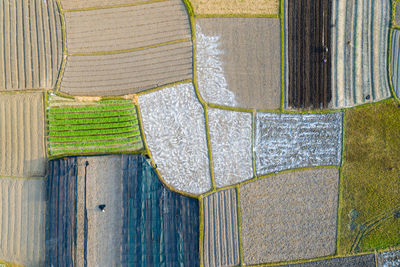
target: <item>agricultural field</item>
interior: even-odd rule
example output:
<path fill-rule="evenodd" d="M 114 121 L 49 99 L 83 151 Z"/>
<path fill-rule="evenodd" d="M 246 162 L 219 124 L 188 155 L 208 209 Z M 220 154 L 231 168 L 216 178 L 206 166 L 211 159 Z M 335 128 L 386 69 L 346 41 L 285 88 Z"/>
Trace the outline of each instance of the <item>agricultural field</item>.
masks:
<path fill-rule="evenodd" d="M 249 113 L 225 110 L 210 108 L 208 111 L 208 120 L 212 155 L 215 183 L 217 187 L 223 187 L 238 183 L 253 177 L 252 152 L 252 114 Z"/>
<path fill-rule="evenodd" d="M 399 245 L 400 227 L 400 220 L 398 215 L 400 211 L 400 186 L 398 178 L 400 171 L 400 110 L 396 101 L 389 101 L 370 106 L 346 111 L 345 120 L 344 158 L 341 182 L 341 202 L 338 251 L 340 255 L 363 251 L 370 251 L 392 247 Z"/>
<path fill-rule="evenodd" d="M 45 173 L 45 165 L 46 159 L 44 129 L 44 98 L 43 93 L 9 94 L 0 93 L 0 176 L 27 177 L 42 177 Z"/>
<path fill-rule="evenodd" d="M 332 98 L 331 77 L 331 66 L 332 58 L 330 53 L 331 47 L 331 30 L 332 0 L 285 0 L 287 29 L 286 38 L 288 71 L 287 76 L 288 82 L 287 87 L 286 104 L 288 108 L 301 109 L 316 109 L 327 108 Z"/>
<path fill-rule="evenodd" d="M 375 260 L 375 255 L 373 254 L 368 254 L 359 256 L 339 257 L 325 260 L 321 260 L 308 262 L 296 264 L 285 265 L 281 265 L 281 267 L 317 267 L 321 266 L 328 267 L 354 267 L 358 266 L 363 267 L 374 267 L 378 266 L 380 267 L 382 265 L 376 265 Z"/>
<path fill-rule="evenodd" d="M 107 100 L 99 100 L 94 102 L 82 101 L 61 97 L 54 94 L 48 94 L 48 106 L 46 113 L 48 132 L 47 139 L 50 157 L 75 154 L 127 152 L 137 151 L 143 148 L 136 109 L 131 99 Z"/>
<path fill-rule="evenodd" d="M 203 258 L 204 266 L 236 266 L 240 263 L 238 219 L 237 214 L 237 194 L 235 189 L 224 190 L 219 191 L 208 196 L 203 199 L 203 213 L 204 219 L 203 242 Z"/>
<path fill-rule="evenodd" d="M 381 253 L 378 254 L 377 259 L 377 265 L 380 267 L 387 267 L 396 266 L 400 265 L 400 250 L 395 250 L 397 251 L 389 251 Z"/>
<path fill-rule="evenodd" d="M 0 42 L 2 45 L 0 47 L 0 91 L 35 89 L 49 89 L 53 88 L 56 82 L 62 58 L 62 35 L 60 17 L 55 0 L 46 0 L 48 1 L 34 0 L 29 1 L 23 0 L 6 0 L 0 2 Z"/>
<path fill-rule="evenodd" d="M 83 9 L 89 9 L 93 8 L 118 6 L 141 4 L 142 2 L 146 2 L 146 0 L 107 0 L 107 5 L 104 5 L 104 2 L 102 3 L 97 0 L 87 0 L 83 1 L 77 0 L 60 0 L 61 5 L 64 10 Z"/>
<path fill-rule="evenodd" d="M 245 264 L 257 264 L 269 262 L 276 262 L 319 257 L 334 254 L 336 249 L 336 225 L 337 215 L 339 171 L 333 168 L 325 169 L 319 169 L 307 170 L 285 173 L 257 180 L 240 186 L 241 233 L 243 250 L 243 260 Z"/>
<path fill-rule="evenodd" d="M 236 15 L 239 17 L 242 15 L 279 15 L 279 0 L 190 0 L 193 7 L 196 15 Z"/>
<path fill-rule="evenodd" d="M 395 6 L 395 16 L 394 18 L 395 26 L 400 26 L 400 8 L 399 3 L 400 2 L 396 1 L 396 4 L 392 5 Z"/>
<path fill-rule="evenodd" d="M 400 99 L 400 31 L 395 29 L 394 29 L 392 33 L 392 37 L 391 58 L 391 63 L 390 61 L 391 67 L 391 77 L 393 85 L 393 88 L 398 98 L 399 97 Z M 399 6 L 399 10 L 400 12 L 400 8 Z"/>
<path fill-rule="evenodd" d="M 235 107 L 264 109 L 279 109 L 281 104 L 281 59 L 280 22 L 278 18 L 201 18 L 196 20 L 196 73 L 200 95 L 206 102 L 214 104 Z"/>
<path fill-rule="evenodd" d="M 147 1 L 141 2 L 131 1 L 129 5 L 125 5 L 108 8 L 95 8 L 81 11 L 77 10 L 65 11 L 66 48 L 68 55 L 60 86 L 61 91 L 71 95 L 92 96 L 122 95 L 139 92 L 164 85 L 192 78 L 192 50 L 191 33 L 188 14 L 182 1 L 178 0 L 166 0 L 162 1 Z M 94 0 L 87 3 L 79 5 L 76 1 L 77 6 L 93 6 Z"/>
<path fill-rule="evenodd" d="M 0 181 L 0 259 L 4 261 L 27 266 L 40 266 L 44 265 L 45 245 L 44 235 L 46 214 L 45 183 L 42 178 L 38 179 L 21 179 L 2 177 Z"/>
<path fill-rule="evenodd" d="M 383 1 L 374 1 L 364 0 L 360 1 L 346 0 L 341 1 L 333 1 L 332 12 L 332 46 L 331 50 L 332 56 L 332 100 L 330 106 L 333 108 L 338 108 L 349 107 L 366 103 L 374 102 L 391 97 L 388 78 L 388 43 L 391 14 L 391 1 L 387 0 Z"/>
<path fill-rule="evenodd" d="M 204 110 L 202 106 L 196 97 L 194 88 L 191 83 L 183 83 L 145 94 L 140 95 L 138 99 L 145 138 L 149 150 L 160 174 L 167 184 L 178 190 L 194 194 L 200 194 L 206 192 L 211 189 L 210 165 L 208 155 L 208 149 L 206 137 L 206 128 Z"/>
<path fill-rule="evenodd" d="M 306 114 L 257 113 L 255 120 L 255 156 L 256 172 L 258 176 L 279 171 L 304 167 L 327 166 L 340 166 L 342 146 L 342 113 Z"/>

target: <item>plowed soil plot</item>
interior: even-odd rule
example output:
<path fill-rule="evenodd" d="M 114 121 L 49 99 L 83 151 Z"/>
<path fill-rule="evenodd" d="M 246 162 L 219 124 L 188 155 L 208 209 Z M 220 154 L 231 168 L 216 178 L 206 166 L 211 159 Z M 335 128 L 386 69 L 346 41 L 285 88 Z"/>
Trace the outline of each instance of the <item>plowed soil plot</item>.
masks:
<path fill-rule="evenodd" d="M 287 28 L 288 32 L 287 36 L 288 74 L 288 88 L 287 99 L 289 107 L 296 108 L 327 108 L 331 98 L 331 84 L 330 80 L 331 72 L 330 42 L 331 28 L 331 4 L 332 0 L 288 0 L 287 5 Z"/>
<path fill-rule="evenodd" d="M 357 266 L 370 267 L 374 267 L 376 266 L 375 262 L 375 258 L 374 254 L 368 254 L 366 255 L 357 256 L 349 257 L 345 257 L 322 260 L 309 262 L 297 264 L 285 265 L 280 265 L 283 267 L 283 266 L 288 267 L 317 267 L 321 266 L 328 267 L 352 267 Z"/>

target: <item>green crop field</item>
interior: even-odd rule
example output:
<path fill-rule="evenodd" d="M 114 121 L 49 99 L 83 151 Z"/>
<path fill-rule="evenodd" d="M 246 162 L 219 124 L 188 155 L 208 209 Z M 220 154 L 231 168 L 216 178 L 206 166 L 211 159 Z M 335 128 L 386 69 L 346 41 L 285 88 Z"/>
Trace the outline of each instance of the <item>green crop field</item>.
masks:
<path fill-rule="evenodd" d="M 49 156 L 70 155 L 76 154 L 107 153 L 125 152 L 142 150 L 143 146 L 135 106 L 131 100 L 122 99 L 118 100 L 104 100 L 93 102 L 81 102 L 71 103 L 71 99 L 62 100 L 59 96 L 49 95 L 47 99 L 49 106 L 46 111 L 47 125 L 47 139 Z"/>

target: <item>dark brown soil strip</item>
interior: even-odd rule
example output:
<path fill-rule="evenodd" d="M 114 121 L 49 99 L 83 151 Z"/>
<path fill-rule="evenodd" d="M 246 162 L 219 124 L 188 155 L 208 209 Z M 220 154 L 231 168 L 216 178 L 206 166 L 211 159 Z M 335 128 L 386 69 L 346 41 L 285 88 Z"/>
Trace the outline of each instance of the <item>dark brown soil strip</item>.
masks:
<path fill-rule="evenodd" d="M 331 52 L 330 54 L 332 0 L 288 0 L 288 17 L 287 21 L 288 25 L 288 72 L 289 76 L 288 91 L 288 103 L 289 107 L 300 109 L 318 109 L 327 108 L 332 96 L 331 87 Z"/>

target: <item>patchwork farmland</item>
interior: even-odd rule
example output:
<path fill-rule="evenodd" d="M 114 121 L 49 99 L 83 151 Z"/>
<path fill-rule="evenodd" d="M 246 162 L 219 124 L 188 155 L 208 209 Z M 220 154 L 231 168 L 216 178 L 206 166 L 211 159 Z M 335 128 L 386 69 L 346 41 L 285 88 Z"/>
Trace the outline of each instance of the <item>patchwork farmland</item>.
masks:
<path fill-rule="evenodd" d="M 49 106 L 46 114 L 47 120 L 48 134 L 47 138 L 50 156 L 56 156 L 76 154 L 123 152 L 136 151 L 143 148 L 136 110 L 135 106 L 132 101 L 128 99 L 110 100 L 101 100 L 93 102 L 77 101 L 73 99 L 61 97 L 53 94 L 48 94 L 48 100 Z"/>
<path fill-rule="evenodd" d="M 58 71 L 61 64 L 62 56 L 62 37 L 60 17 L 58 9 L 56 4 L 56 0 L 46 0 L 48 1 L 34 0 L 29 1 L 23 0 L 6 0 L 0 2 L 0 42 L 2 45 L 0 47 L 0 91 L 34 89 L 50 89 L 54 87 L 58 76 Z"/>
<path fill-rule="evenodd" d="M 286 10 L 287 34 L 286 38 L 287 46 L 288 80 L 286 100 L 288 108 L 303 109 L 314 109 L 327 108 L 332 98 L 331 79 L 331 64 L 332 58 L 330 53 L 331 47 L 331 26 L 332 0 L 286 0 Z"/>

